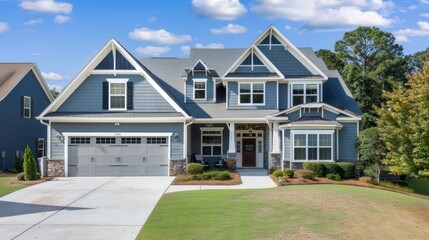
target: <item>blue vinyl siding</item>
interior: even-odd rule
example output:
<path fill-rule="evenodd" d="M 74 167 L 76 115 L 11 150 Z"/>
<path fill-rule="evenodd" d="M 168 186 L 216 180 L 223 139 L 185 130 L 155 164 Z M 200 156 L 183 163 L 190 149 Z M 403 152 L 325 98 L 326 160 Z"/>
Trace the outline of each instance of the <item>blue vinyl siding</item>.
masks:
<path fill-rule="evenodd" d="M 324 117 L 325 119 L 335 121 L 338 114 L 332 112 L 328 110 L 324 109 L 323 112 L 324 110 Z"/>
<path fill-rule="evenodd" d="M 64 159 L 64 143 L 56 138 L 57 134 L 61 134 L 64 132 L 89 132 L 87 133 L 100 132 L 118 133 L 135 132 L 144 133 L 148 132 L 155 133 L 160 132 L 173 133 L 173 134 L 177 133 L 179 137 L 178 141 L 174 141 L 171 137 L 171 158 L 183 158 L 183 123 L 157 123 L 133 124 L 121 123 L 118 127 L 111 123 L 96 123 L 92 124 L 88 123 L 84 124 L 68 123 L 52 123 L 51 128 L 51 159 Z"/>
<path fill-rule="evenodd" d="M 236 73 L 270 73 L 269 69 L 265 66 L 254 66 L 253 71 L 250 66 L 240 66 L 233 72 Z"/>
<path fill-rule="evenodd" d="M 310 71 L 283 46 L 272 46 L 270 51 L 269 46 L 257 46 L 263 53 L 279 70 L 285 77 L 304 76 L 309 76 L 314 75 Z"/>
<path fill-rule="evenodd" d="M 40 121 L 35 119 L 50 103 L 50 101 L 43 90 L 34 73 L 30 71 L 0 103 L 0 157 L 3 150 L 6 154 L 5 170 L 13 168 L 13 161 L 17 150 L 19 151 L 21 156 L 27 145 L 31 148 L 33 154 L 36 159 L 37 155 L 36 142 L 38 138 L 45 138 L 45 145 L 47 141 L 46 135 L 47 131 L 46 126 L 41 124 Z M 22 117 L 21 106 L 21 96 L 29 96 L 32 100 L 32 115 L 30 119 Z M 0 160 L 0 169 L 3 169 L 3 162 Z"/>
<path fill-rule="evenodd" d="M 288 107 L 288 84 L 279 84 L 279 109 L 287 109 Z"/>
<path fill-rule="evenodd" d="M 288 114 L 288 117 L 289 121 L 294 121 L 300 118 L 300 111 L 299 109 L 293 112 Z"/>
<path fill-rule="evenodd" d="M 188 78 L 186 82 L 186 103 L 194 103 L 193 97 L 194 83 L 193 79 L 207 79 L 206 86 L 206 100 L 195 100 L 200 103 L 203 102 L 213 102 L 214 100 L 213 90 L 214 86 L 213 80 L 211 75 L 203 73 L 194 73 L 194 75 L 190 74 L 189 73 Z"/>
<path fill-rule="evenodd" d="M 176 112 L 173 107 L 169 104 L 149 82 L 140 75 L 117 75 L 116 77 L 112 75 L 91 75 L 85 80 L 59 108 L 56 112 L 107 112 L 110 110 L 102 110 L 102 83 L 108 78 L 128 78 L 130 82 L 133 82 L 134 86 L 134 103 L 133 110 L 127 110 L 131 112 Z"/>
<path fill-rule="evenodd" d="M 310 116 L 313 117 L 322 117 L 322 113 L 323 109 L 319 108 L 302 108 L 301 111 L 301 116 L 304 117 Z"/>
<path fill-rule="evenodd" d="M 192 137 L 191 142 L 191 153 L 188 154 L 201 154 L 201 132 L 200 128 L 203 127 L 207 127 L 206 124 L 192 124 L 191 127 L 191 133 Z M 213 124 L 213 127 L 223 127 L 222 149 L 223 155 L 226 155 L 228 150 L 229 144 L 229 130 L 226 124 Z M 213 164 L 221 159 L 221 157 L 203 157 L 204 161 L 205 161 L 211 165 L 213 165 Z"/>
<path fill-rule="evenodd" d="M 343 126 L 343 127 L 339 132 L 339 161 L 357 161 L 357 152 L 356 147 L 357 135 L 357 131 L 358 125 L 355 123 L 340 122 Z"/>
<path fill-rule="evenodd" d="M 117 51 L 116 54 L 116 69 L 121 70 L 135 70 L 135 69 L 125 58 L 121 53 Z M 97 66 L 95 69 L 98 70 L 112 70 L 113 68 L 114 63 L 113 59 L 113 55 L 112 50 Z"/>
<path fill-rule="evenodd" d="M 238 82 L 228 82 L 228 109 L 276 109 L 277 107 L 277 82 L 273 81 L 269 81 L 265 83 L 265 105 L 253 106 L 239 105 L 239 91 L 238 86 L 239 86 Z"/>

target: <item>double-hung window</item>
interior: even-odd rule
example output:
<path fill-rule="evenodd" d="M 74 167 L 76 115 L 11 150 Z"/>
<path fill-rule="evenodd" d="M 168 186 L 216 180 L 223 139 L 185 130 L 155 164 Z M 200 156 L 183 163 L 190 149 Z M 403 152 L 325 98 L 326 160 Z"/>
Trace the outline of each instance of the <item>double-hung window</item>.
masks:
<path fill-rule="evenodd" d="M 201 146 L 202 150 L 201 151 L 203 156 L 221 156 L 222 154 L 222 142 L 223 128 L 201 128 Z"/>
<path fill-rule="evenodd" d="M 318 92 L 319 88 L 318 84 L 292 84 L 292 104 L 293 106 L 305 103 L 318 102 L 319 100 L 319 96 Z"/>
<path fill-rule="evenodd" d="M 207 84 L 207 79 L 193 79 L 193 88 L 194 90 L 193 95 L 193 99 L 196 100 L 206 100 Z"/>
<path fill-rule="evenodd" d="M 127 85 L 128 79 L 106 79 L 109 83 L 109 110 L 126 110 L 127 108 Z"/>
<path fill-rule="evenodd" d="M 24 118 L 31 118 L 31 101 L 32 101 L 31 97 L 25 96 L 23 98 L 23 106 L 22 110 L 23 112 L 22 114 Z"/>
<path fill-rule="evenodd" d="M 293 131 L 293 161 L 333 161 L 333 135 L 334 131 L 330 130 L 326 130 L 317 132 L 311 131 L 313 132 L 296 130 L 297 131 Z"/>
<path fill-rule="evenodd" d="M 264 103 L 265 84 L 263 83 L 239 83 L 239 104 L 259 105 L 263 105 Z"/>

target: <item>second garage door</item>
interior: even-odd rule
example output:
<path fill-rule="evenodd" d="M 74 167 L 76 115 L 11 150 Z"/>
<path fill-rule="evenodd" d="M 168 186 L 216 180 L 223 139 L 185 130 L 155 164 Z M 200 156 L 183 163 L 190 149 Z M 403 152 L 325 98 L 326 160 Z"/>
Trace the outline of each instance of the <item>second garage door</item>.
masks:
<path fill-rule="evenodd" d="M 167 137 L 70 137 L 68 148 L 68 175 L 71 176 L 168 176 L 168 146 Z"/>

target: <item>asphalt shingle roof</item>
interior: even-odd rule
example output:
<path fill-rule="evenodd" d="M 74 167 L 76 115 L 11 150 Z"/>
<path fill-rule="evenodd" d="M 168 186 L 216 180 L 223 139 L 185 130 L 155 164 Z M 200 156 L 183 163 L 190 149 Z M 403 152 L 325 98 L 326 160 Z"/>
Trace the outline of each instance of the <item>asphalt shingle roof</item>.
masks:
<path fill-rule="evenodd" d="M 7 95 L 22 79 L 25 75 L 34 65 L 33 63 L 0 63 L 0 100 L 7 96 Z"/>

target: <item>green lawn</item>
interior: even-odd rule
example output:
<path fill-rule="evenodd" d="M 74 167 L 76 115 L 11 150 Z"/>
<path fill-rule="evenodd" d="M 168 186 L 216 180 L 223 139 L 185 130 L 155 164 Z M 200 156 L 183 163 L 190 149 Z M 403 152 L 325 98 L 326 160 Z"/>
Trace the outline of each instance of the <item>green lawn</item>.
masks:
<path fill-rule="evenodd" d="M 291 186 L 260 190 L 213 190 L 182 192 L 164 195 L 141 231 L 137 239 L 382 239 L 426 239 L 429 234 L 429 200 L 388 191 L 359 187 L 336 185 L 307 185 L 305 186 Z"/>
<path fill-rule="evenodd" d="M 25 185 L 9 185 L 8 183 L 11 178 L 15 178 L 13 177 L 0 177 L 0 197 L 1 197 L 10 193 L 16 191 L 25 187 L 27 186 Z"/>
<path fill-rule="evenodd" d="M 410 188 L 414 189 L 415 192 L 420 194 L 429 195 L 429 178 L 421 178 L 415 179 L 417 178 L 411 178 L 408 182 Z"/>

